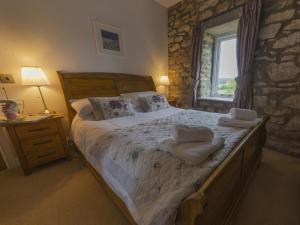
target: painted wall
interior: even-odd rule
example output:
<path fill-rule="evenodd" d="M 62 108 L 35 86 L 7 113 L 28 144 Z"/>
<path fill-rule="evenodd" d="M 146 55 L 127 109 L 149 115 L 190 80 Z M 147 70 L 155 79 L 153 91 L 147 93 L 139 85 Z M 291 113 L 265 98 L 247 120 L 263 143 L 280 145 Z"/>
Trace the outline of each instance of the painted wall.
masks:
<path fill-rule="evenodd" d="M 25 113 L 35 113 L 42 110 L 42 103 L 36 88 L 32 87 L 21 87 L 20 82 L 20 66 L 25 65 L 42 66 L 53 85 L 43 88 L 44 96 L 49 107 L 59 112 L 67 112 L 56 71 L 60 70 L 77 72 L 84 71 L 118 72 L 157 76 L 168 72 L 167 56 L 167 10 L 156 2 L 152 0 L 48 0 L 11 0 L 0 2 L 0 73 L 13 74 L 17 82 L 17 85 L 6 85 L 7 91 L 10 98 L 16 98 L 25 100 Z M 104 23 L 121 28 L 123 36 L 125 55 L 121 57 L 109 55 L 97 55 L 91 22 L 95 19 Z M 0 98 L 4 98 L 4 94 L 0 90 Z"/>
<path fill-rule="evenodd" d="M 65 111 L 65 108 L 56 72 L 58 70 L 81 71 L 123 72 L 128 73 L 154 75 L 167 72 L 167 13 L 165 8 L 151 0 L 71 0 L 25 0 L 0 1 L 0 73 L 12 73 L 19 83 L 20 79 L 20 66 L 25 65 L 34 65 L 41 66 L 47 74 L 53 85 L 45 89 L 45 97 L 50 107 L 58 111 Z M 95 19 L 122 29 L 124 38 L 125 56 L 121 57 L 108 55 L 97 55 L 96 51 L 91 22 Z M 25 112 L 38 112 L 42 107 L 37 90 L 33 88 L 14 87 L 16 86 L 7 86 L 9 97 L 14 98 L 21 98 L 25 100 Z"/>

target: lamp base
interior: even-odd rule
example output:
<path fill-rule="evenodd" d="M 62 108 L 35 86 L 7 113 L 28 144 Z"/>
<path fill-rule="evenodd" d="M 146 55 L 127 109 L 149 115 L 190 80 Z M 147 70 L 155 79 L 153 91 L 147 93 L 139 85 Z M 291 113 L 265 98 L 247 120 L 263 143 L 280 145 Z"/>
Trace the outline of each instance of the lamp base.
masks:
<path fill-rule="evenodd" d="M 44 111 L 40 112 L 40 114 L 44 114 L 48 115 L 51 114 L 55 114 L 56 112 L 54 110 L 46 109 Z"/>

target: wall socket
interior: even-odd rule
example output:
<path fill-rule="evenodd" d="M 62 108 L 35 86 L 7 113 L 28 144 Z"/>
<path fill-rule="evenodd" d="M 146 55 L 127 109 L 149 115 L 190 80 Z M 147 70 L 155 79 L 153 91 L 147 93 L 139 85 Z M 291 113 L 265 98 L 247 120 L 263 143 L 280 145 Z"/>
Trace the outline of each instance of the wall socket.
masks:
<path fill-rule="evenodd" d="M 0 83 L 15 83 L 15 81 L 12 75 L 10 74 L 0 74 Z"/>

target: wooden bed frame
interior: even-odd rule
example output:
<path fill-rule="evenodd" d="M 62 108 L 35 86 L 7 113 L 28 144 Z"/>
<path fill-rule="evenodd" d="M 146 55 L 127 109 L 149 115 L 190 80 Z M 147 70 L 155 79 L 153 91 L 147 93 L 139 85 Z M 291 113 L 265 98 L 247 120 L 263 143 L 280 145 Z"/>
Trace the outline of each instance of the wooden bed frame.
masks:
<path fill-rule="evenodd" d="M 265 127 L 267 119 L 265 118 L 262 123 L 256 126 L 233 150 L 226 158 L 210 175 L 199 189 L 184 200 L 179 207 L 176 221 L 176 225 L 226 225 L 231 223 L 239 201 L 240 200 L 256 169 L 260 164 L 262 155 L 262 151 L 266 138 L 266 132 Z M 94 96 L 116 96 L 122 93 L 155 90 L 155 86 L 152 78 L 148 76 L 141 76 L 126 74 L 98 73 L 72 73 L 58 72 L 65 98 L 69 114 L 70 123 L 75 115 L 70 105 L 70 100 Z M 126 206 L 122 201 L 107 184 L 98 172 L 92 167 L 88 161 L 84 159 L 88 167 L 126 217 L 131 224 L 136 225 Z"/>

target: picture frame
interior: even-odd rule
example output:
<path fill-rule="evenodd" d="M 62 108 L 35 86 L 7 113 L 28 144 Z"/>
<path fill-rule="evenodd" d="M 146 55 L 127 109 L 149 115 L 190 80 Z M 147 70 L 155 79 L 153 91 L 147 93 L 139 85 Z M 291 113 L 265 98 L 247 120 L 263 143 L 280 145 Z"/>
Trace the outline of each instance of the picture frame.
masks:
<path fill-rule="evenodd" d="M 93 28 L 94 36 L 97 52 L 98 55 L 105 54 L 109 54 L 113 55 L 122 56 L 124 55 L 124 50 L 121 29 L 110 25 L 108 25 L 98 21 L 93 21 Z"/>

